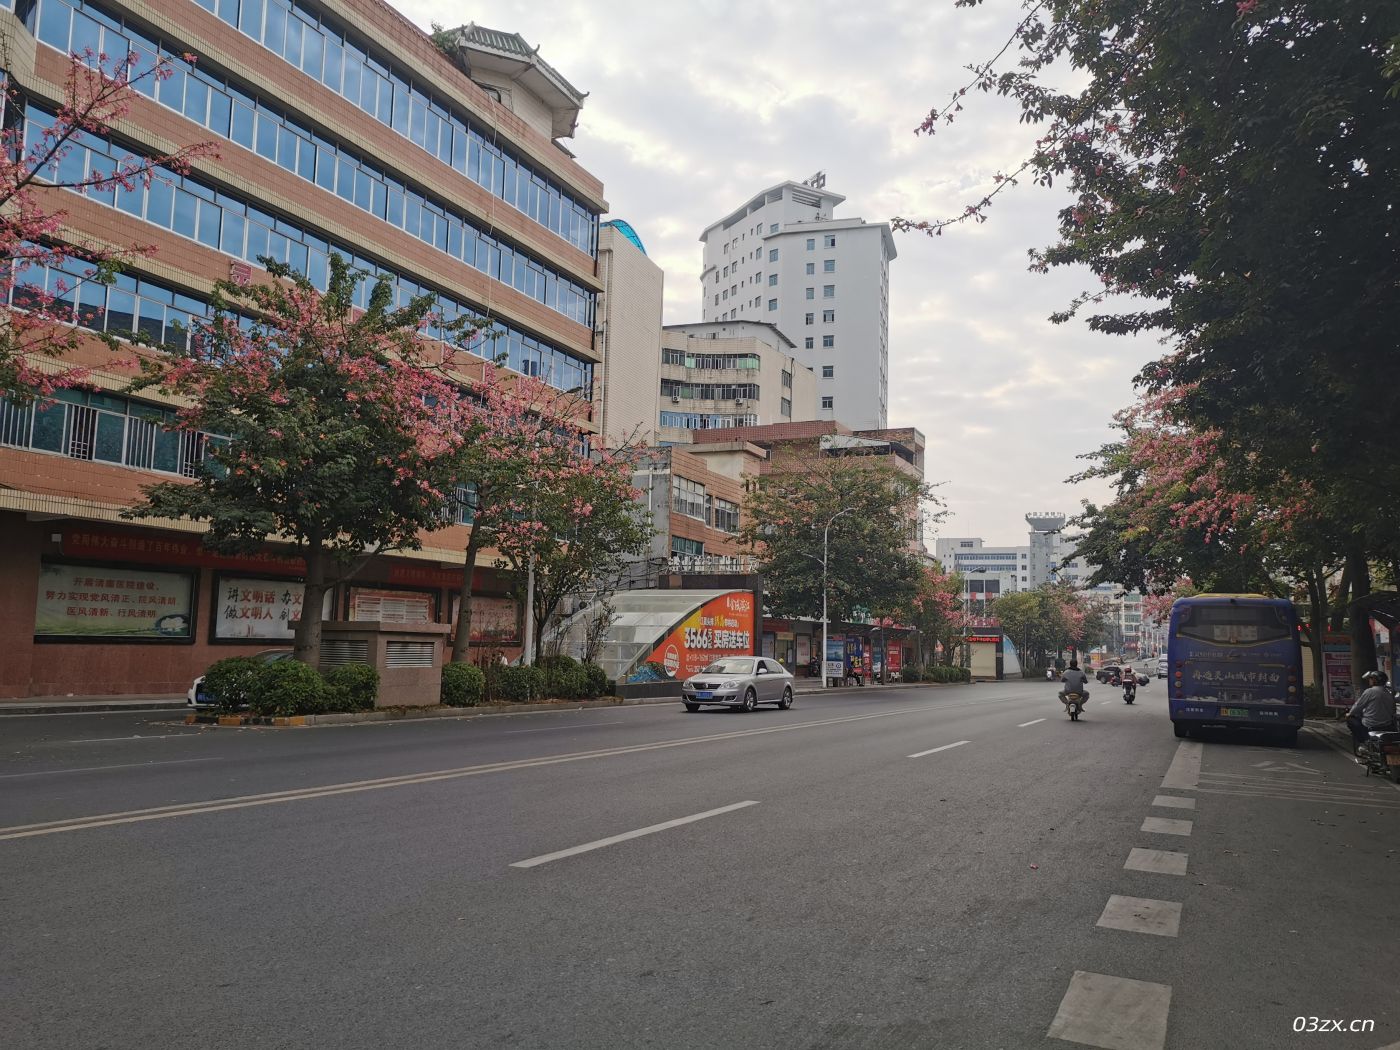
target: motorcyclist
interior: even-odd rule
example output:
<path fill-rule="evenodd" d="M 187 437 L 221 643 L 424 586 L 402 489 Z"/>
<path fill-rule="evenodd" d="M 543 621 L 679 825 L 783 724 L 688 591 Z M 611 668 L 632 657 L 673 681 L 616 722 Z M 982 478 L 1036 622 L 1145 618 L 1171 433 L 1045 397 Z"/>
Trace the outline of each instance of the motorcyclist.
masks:
<path fill-rule="evenodd" d="M 1396 702 L 1394 694 L 1388 686 L 1387 676 L 1382 672 L 1374 670 L 1363 673 L 1362 680 L 1367 686 L 1347 713 L 1346 721 L 1352 735 L 1354 752 L 1372 731 L 1394 731 L 1396 727 Z"/>
<path fill-rule="evenodd" d="M 1078 693 L 1086 702 L 1090 693 L 1087 686 L 1088 677 L 1079 667 L 1076 659 L 1071 659 L 1068 668 L 1062 674 L 1063 687 L 1059 694 L 1059 698 L 1063 701 L 1069 693 Z"/>
<path fill-rule="evenodd" d="M 1138 683 L 1136 674 L 1129 668 L 1125 672 L 1122 678 L 1121 683 L 1125 700 L 1134 700 Z"/>

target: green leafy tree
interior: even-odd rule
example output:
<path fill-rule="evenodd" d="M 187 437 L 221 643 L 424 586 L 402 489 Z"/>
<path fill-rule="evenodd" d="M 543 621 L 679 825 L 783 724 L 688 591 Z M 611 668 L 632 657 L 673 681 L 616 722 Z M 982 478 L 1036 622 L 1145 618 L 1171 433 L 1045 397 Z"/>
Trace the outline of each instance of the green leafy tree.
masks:
<path fill-rule="evenodd" d="M 179 417 L 182 428 L 216 435 L 194 482 L 165 482 L 147 487 L 145 503 L 125 513 L 129 517 L 187 518 L 208 524 L 204 544 L 220 551 L 255 551 L 271 540 L 289 544 L 305 562 L 304 602 L 293 643 L 297 660 L 315 665 L 319 658 L 323 594 L 381 553 L 419 547 L 421 530 L 441 527 L 446 479 L 441 468 L 460 441 L 463 427 L 455 388 L 434 367 L 441 359 L 418 334 L 431 315 L 432 300 L 424 296 L 399 309 L 393 306 L 393 288 L 386 278 L 375 279 L 362 311 L 354 308 L 355 291 L 366 276 L 332 255 L 328 290 L 320 294 L 306 278 L 269 259 L 262 260 L 274 281 L 247 287 L 221 281 L 216 288 L 211 319 L 198 325 L 187 345 L 174 345 L 147 361 L 143 383 L 188 400 Z"/>
<path fill-rule="evenodd" d="M 1396 357 L 1400 326 L 1400 239 L 1394 202 L 1400 195 L 1400 110 L 1395 97 L 1400 4 L 1363 5 L 1346 0 L 1144 3 L 1139 0 L 1069 0 L 1033 6 L 1011 35 L 1018 66 L 999 71 L 996 59 L 976 66 L 970 83 L 922 124 L 928 134 L 958 116 L 969 89 L 1014 97 L 1026 119 L 1045 125 L 1034 154 L 958 217 L 896 225 L 937 233 L 959 222 L 985 220 L 993 199 L 1021 177 L 1066 184 L 1073 199 L 1060 213 L 1057 243 L 1033 254 L 1032 268 L 1084 267 L 1098 280 L 1054 318 L 1087 315 L 1090 328 L 1109 334 L 1158 334 L 1169 349 L 1138 376 L 1146 393 L 1171 397 L 1173 419 L 1213 461 L 1198 477 L 1216 473 L 1237 504 L 1226 521 L 1164 519 L 1177 538 L 1135 533 L 1123 559 L 1127 576 L 1168 563 L 1221 579 L 1270 578 L 1270 562 L 1246 536 L 1248 513 L 1286 512 L 1290 502 L 1269 479 L 1285 479 L 1317 517 L 1325 542 L 1298 542 L 1288 560 L 1316 572 L 1338 548 L 1347 570 L 1345 602 L 1358 668 L 1370 658 L 1366 620 L 1377 566 L 1394 577 L 1400 549 L 1390 510 L 1400 499 L 1400 461 L 1388 452 L 1395 408 L 1375 387 Z M 1049 70 L 1067 63 L 1079 72 L 1082 88 L 1068 93 L 1049 84 Z M 1104 523 L 1108 531 L 1142 528 L 1121 506 Z M 1229 558 L 1187 549 L 1214 546 L 1231 529 Z"/>
<path fill-rule="evenodd" d="M 746 495 L 741 540 L 757 555 L 764 578 L 766 603 L 777 616 L 818 617 L 822 608 L 823 536 L 828 535 L 826 572 L 830 614 L 833 619 L 852 621 L 912 605 L 921 571 L 922 547 L 918 540 L 923 519 L 938 520 L 943 514 L 930 488 L 918 478 L 892 467 L 860 458 L 826 454 L 817 448 L 776 453 L 768 471 Z"/>

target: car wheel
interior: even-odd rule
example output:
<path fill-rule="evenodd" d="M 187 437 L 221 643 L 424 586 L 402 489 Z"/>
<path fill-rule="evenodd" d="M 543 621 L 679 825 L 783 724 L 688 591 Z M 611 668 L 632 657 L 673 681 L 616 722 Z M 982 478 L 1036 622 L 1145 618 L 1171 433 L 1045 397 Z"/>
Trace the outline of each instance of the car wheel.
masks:
<path fill-rule="evenodd" d="M 790 709 L 793 704 L 793 693 L 791 687 L 786 687 L 784 691 L 783 696 L 778 705 L 780 709 L 785 710 Z"/>
<path fill-rule="evenodd" d="M 687 701 L 683 701 L 686 712 L 694 713 L 700 710 L 700 704 Z"/>
<path fill-rule="evenodd" d="M 1180 738 L 1188 738 L 1190 734 L 1187 726 L 1179 722 L 1173 722 L 1173 728 L 1175 737 Z"/>
<path fill-rule="evenodd" d="M 751 712 L 755 710 L 757 705 L 757 700 L 755 691 L 751 688 L 745 694 L 742 706 L 742 710 L 746 712 Z"/>

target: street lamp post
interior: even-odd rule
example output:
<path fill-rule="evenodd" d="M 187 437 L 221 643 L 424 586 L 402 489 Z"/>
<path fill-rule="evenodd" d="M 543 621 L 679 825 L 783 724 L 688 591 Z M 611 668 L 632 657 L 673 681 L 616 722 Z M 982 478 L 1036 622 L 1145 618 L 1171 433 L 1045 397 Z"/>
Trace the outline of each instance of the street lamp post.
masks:
<path fill-rule="evenodd" d="M 823 547 L 821 563 L 822 571 L 822 643 L 820 661 L 822 684 L 821 689 L 828 688 L 827 664 L 829 624 L 828 621 L 828 577 L 829 535 L 832 524 L 843 515 L 851 512 L 856 508 L 845 508 L 835 514 L 826 522 L 823 533 Z"/>

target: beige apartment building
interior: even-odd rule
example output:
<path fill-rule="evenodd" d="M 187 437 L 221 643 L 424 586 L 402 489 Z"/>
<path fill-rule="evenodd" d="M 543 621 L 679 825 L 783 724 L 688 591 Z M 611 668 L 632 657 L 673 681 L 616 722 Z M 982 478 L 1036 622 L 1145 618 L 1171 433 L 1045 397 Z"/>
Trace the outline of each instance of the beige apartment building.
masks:
<path fill-rule="evenodd" d="M 811 369 L 794 357 L 794 344 L 774 325 L 759 322 L 733 321 L 696 323 L 666 326 L 662 331 L 660 359 L 658 441 L 662 443 L 690 443 L 694 432 L 785 423 L 816 419 L 817 382 Z"/>
<path fill-rule="evenodd" d="M 601 224 L 598 243 L 598 276 L 603 288 L 597 299 L 595 346 L 601 357 L 597 386 L 600 405 L 599 429 L 606 446 L 614 449 L 629 445 L 650 445 L 657 440 L 657 400 L 661 377 L 661 358 L 657 348 L 661 345 L 664 271 L 648 257 L 643 243 L 631 225 L 619 219 Z"/>

